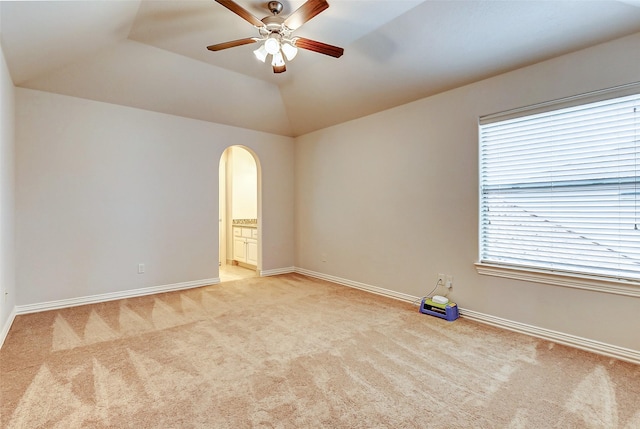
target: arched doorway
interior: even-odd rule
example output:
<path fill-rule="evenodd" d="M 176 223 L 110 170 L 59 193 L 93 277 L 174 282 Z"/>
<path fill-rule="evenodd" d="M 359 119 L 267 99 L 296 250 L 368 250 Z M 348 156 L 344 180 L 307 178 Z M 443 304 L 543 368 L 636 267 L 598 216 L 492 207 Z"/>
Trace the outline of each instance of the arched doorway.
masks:
<path fill-rule="evenodd" d="M 249 149 L 243 146 L 232 146 L 227 148 L 221 156 L 219 168 L 220 197 L 219 206 L 219 256 L 220 276 L 221 282 L 260 275 L 261 266 L 261 235 L 259 226 L 261 222 L 260 179 L 260 170 L 257 156 Z"/>

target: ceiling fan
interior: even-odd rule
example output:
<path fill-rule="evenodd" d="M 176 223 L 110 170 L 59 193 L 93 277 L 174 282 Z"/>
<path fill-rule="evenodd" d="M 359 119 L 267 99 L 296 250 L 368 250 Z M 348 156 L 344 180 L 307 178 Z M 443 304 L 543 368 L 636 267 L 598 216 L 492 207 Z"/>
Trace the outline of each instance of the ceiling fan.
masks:
<path fill-rule="evenodd" d="M 230 48 L 258 42 L 263 44 L 253 52 L 260 61 L 265 62 L 268 55 L 272 56 L 272 65 L 274 73 L 281 73 L 286 71 L 285 57 L 289 62 L 295 57 L 299 48 L 320 53 L 337 58 L 343 55 L 343 48 L 301 37 L 293 36 L 292 32 L 329 7 L 327 0 L 309 0 L 286 18 L 278 16 L 284 6 L 278 1 L 269 1 L 267 6 L 273 15 L 260 20 L 232 0 L 214 0 L 247 21 L 259 30 L 259 37 L 252 37 L 211 45 L 206 48 L 211 51 L 218 51 Z"/>

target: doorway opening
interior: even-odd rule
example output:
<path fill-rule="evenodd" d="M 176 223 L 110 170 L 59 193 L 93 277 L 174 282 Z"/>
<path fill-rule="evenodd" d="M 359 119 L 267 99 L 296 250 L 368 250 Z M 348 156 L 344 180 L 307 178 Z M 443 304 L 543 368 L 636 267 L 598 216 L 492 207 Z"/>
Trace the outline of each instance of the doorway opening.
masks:
<path fill-rule="evenodd" d="M 223 153 L 220 160 L 219 169 L 219 274 L 221 282 L 259 276 L 262 264 L 261 259 L 261 196 L 260 171 L 258 158 L 251 150 L 243 146 L 230 146 Z"/>

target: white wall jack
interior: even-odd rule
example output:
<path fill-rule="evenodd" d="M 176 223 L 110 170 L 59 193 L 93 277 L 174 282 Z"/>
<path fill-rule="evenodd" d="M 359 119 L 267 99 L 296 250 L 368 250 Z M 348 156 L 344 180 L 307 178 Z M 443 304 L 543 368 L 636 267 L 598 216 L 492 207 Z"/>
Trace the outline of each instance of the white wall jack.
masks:
<path fill-rule="evenodd" d="M 451 289 L 453 284 L 453 276 L 449 275 L 447 275 L 445 284 L 446 288 Z"/>
<path fill-rule="evenodd" d="M 138 264 L 138 274 L 143 274 L 145 271 L 145 265 L 143 264 Z"/>
<path fill-rule="evenodd" d="M 442 286 L 444 286 L 446 281 L 446 275 L 444 274 L 439 273 L 438 276 L 437 281 L 437 285 Z"/>

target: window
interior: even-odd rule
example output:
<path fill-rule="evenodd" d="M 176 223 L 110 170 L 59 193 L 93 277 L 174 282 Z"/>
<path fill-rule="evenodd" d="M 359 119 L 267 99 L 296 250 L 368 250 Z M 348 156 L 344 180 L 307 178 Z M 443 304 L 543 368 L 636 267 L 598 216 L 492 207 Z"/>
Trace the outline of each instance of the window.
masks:
<path fill-rule="evenodd" d="M 480 118 L 480 263 L 499 267 L 559 274 L 595 277 L 640 286 L 640 86 L 634 85 L 624 91 L 636 94 L 620 96 L 616 93 L 606 92 L 492 116 Z"/>

